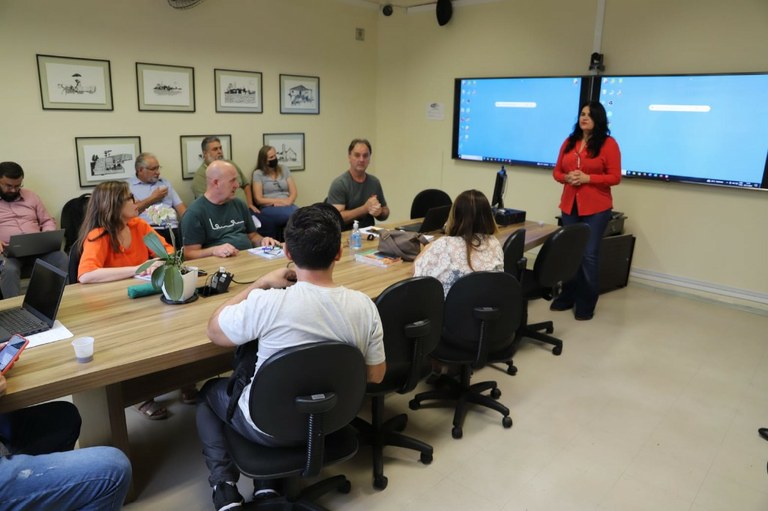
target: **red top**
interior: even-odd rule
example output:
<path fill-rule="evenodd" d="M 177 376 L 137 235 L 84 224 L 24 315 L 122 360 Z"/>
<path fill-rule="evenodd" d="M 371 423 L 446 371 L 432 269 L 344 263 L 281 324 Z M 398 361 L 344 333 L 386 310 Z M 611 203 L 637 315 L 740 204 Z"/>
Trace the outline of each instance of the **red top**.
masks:
<path fill-rule="evenodd" d="M 567 153 L 564 152 L 568 139 L 563 143 L 560 150 L 557 162 L 553 171 L 553 176 L 556 181 L 563 183 L 564 187 L 559 207 L 564 213 L 568 214 L 572 213 L 574 200 L 577 202 L 579 215 L 589 215 L 601 212 L 612 208 L 612 197 L 610 187 L 619 184 L 621 177 L 621 156 L 618 144 L 610 135 L 605 141 L 597 157 L 593 158 L 588 156 L 586 147 L 579 152 L 580 141 Z M 570 185 L 565 183 L 565 175 L 570 172 L 579 168 L 579 163 L 582 172 L 590 175 L 590 182 L 577 186 Z"/>

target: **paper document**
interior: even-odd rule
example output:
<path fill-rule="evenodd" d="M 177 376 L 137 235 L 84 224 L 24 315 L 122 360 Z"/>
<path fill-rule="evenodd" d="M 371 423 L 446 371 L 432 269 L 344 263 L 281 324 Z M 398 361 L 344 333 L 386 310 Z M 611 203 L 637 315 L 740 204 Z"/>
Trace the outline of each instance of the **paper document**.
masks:
<path fill-rule="evenodd" d="M 26 337 L 29 341 L 27 348 L 30 348 L 41 345 L 73 337 L 73 335 L 60 321 L 56 320 L 52 328 L 46 331 L 31 335 Z"/>

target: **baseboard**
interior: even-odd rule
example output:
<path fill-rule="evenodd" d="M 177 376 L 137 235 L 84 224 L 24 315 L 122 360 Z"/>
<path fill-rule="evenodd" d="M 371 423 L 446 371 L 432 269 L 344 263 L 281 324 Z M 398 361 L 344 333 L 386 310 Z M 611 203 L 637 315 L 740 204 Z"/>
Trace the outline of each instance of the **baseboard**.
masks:
<path fill-rule="evenodd" d="M 633 268 L 630 272 L 630 283 L 637 284 L 674 293 L 725 304 L 750 312 L 763 315 L 768 315 L 768 294 L 714 284 L 709 282 L 700 281 L 646 270 Z"/>

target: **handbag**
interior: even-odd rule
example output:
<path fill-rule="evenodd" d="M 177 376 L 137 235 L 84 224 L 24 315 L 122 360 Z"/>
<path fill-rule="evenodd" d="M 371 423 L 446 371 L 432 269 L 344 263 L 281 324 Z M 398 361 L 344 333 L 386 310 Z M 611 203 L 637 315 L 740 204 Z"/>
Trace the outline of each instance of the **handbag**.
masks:
<path fill-rule="evenodd" d="M 383 230 L 380 235 L 378 250 L 384 254 L 393 257 L 398 257 L 405 261 L 413 261 L 420 253 L 422 244 L 426 244 L 428 241 L 425 237 L 417 233 L 402 231 Z"/>

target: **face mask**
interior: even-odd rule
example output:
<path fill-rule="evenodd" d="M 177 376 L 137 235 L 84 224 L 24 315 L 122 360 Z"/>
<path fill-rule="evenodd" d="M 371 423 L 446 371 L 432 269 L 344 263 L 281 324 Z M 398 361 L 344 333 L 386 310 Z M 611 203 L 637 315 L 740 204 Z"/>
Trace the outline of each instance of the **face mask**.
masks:
<path fill-rule="evenodd" d="M 267 166 L 273 169 L 277 168 L 278 164 L 278 159 L 267 160 Z"/>

